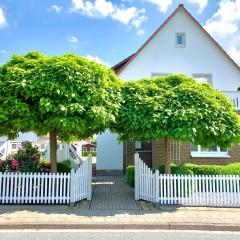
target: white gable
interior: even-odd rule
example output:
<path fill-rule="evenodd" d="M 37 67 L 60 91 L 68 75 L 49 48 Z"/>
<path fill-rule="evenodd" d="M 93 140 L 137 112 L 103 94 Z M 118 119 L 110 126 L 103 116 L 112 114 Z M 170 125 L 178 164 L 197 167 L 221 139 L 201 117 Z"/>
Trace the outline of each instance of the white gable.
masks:
<path fill-rule="evenodd" d="M 119 76 L 122 80 L 133 80 L 152 76 L 152 74 L 177 73 L 182 73 L 191 76 L 194 74 L 211 74 L 213 85 L 216 89 L 224 91 L 236 91 L 240 84 L 240 71 L 206 35 L 184 10 L 185 9 L 179 9 L 166 25 L 160 30 L 150 42 L 123 71 Z M 185 35 L 186 47 L 176 47 L 176 33 L 184 33 Z"/>

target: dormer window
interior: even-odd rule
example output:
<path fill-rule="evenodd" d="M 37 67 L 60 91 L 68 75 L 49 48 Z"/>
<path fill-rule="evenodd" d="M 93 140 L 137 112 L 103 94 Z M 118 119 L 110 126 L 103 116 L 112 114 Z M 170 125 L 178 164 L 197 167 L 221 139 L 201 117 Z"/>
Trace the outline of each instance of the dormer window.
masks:
<path fill-rule="evenodd" d="M 185 47 L 186 42 L 185 35 L 184 33 L 176 33 L 176 47 Z"/>

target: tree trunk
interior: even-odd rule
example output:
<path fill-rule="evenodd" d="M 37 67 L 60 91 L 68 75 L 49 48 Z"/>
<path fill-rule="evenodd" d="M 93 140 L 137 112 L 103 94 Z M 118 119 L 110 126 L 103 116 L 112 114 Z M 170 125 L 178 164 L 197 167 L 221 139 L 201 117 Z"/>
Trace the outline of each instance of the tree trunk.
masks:
<path fill-rule="evenodd" d="M 51 173 L 56 173 L 57 171 L 57 132 L 54 130 L 49 133 L 50 141 L 50 161 Z"/>
<path fill-rule="evenodd" d="M 171 165 L 170 160 L 168 156 L 168 138 L 166 137 L 164 137 L 164 154 L 165 170 L 165 174 L 171 174 Z"/>

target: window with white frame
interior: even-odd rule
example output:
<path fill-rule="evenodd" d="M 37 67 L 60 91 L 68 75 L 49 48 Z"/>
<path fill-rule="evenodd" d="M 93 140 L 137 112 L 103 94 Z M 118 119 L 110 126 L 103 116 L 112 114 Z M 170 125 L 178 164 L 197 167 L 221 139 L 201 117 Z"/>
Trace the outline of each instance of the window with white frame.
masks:
<path fill-rule="evenodd" d="M 176 33 L 176 47 L 185 47 L 186 43 L 186 38 L 185 33 Z"/>
<path fill-rule="evenodd" d="M 161 77 L 166 76 L 172 74 L 170 73 L 152 73 L 151 76 L 153 78 Z"/>
<path fill-rule="evenodd" d="M 203 147 L 200 145 L 196 145 L 192 144 L 191 147 L 191 156 L 194 157 L 229 157 L 228 150 L 226 149 L 221 148 L 215 145 L 212 145 L 208 147 Z"/>
<path fill-rule="evenodd" d="M 199 83 L 208 83 L 212 85 L 212 78 L 211 74 L 192 74 L 193 78 Z"/>
<path fill-rule="evenodd" d="M 18 145 L 14 143 L 12 145 L 12 149 L 16 150 L 18 147 Z"/>

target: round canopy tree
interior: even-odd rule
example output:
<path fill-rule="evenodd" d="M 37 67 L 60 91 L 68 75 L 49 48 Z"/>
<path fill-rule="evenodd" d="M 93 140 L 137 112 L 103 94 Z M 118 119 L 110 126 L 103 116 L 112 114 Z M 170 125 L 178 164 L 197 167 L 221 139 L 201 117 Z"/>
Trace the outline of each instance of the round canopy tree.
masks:
<path fill-rule="evenodd" d="M 145 141 L 163 138 L 164 144 L 165 172 L 170 174 L 170 162 L 168 158 L 168 139 L 186 142 L 190 142 L 204 146 L 208 146 L 214 144 L 224 148 L 229 147 L 235 143 L 239 143 L 240 139 L 240 118 L 237 113 L 231 100 L 226 97 L 220 92 L 214 89 L 208 84 L 203 84 L 197 83 L 194 79 L 181 75 L 171 75 L 154 79 L 145 79 L 127 82 L 122 89 L 122 103 L 116 123 L 113 130 L 119 134 L 121 140 L 135 139 Z"/>
<path fill-rule="evenodd" d="M 21 132 L 33 131 L 39 135 L 44 135 L 49 133 L 50 139 L 50 149 L 51 171 L 56 172 L 57 159 L 56 155 L 57 147 L 57 139 L 67 142 L 88 137 L 103 131 L 111 125 L 114 121 L 119 108 L 121 83 L 112 70 L 108 70 L 102 65 L 73 54 L 68 54 L 61 56 L 54 56 L 50 57 L 42 55 L 38 52 L 31 52 L 25 55 L 15 55 L 11 57 L 10 61 L 0 66 L 0 87 L 1 91 L 0 100 L 0 136 L 7 135 L 10 139 L 14 138 Z"/>

